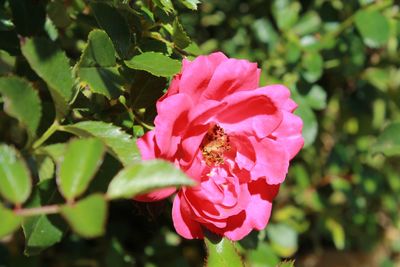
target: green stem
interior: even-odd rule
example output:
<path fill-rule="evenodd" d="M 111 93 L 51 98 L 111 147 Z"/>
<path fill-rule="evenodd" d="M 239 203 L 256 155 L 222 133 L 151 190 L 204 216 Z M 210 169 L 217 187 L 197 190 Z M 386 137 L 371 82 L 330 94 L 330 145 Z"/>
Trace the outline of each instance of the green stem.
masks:
<path fill-rule="evenodd" d="M 57 205 L 51 205 L 49 206 L 45 206 L 34 208 L 30 208 L 22 209 L 24 208 L 18 209 L 18 208 L 14 210 L 14 212 L 16 215 L 23 216 L 33 216 L 47 214 L 54 214 L 59 213 L 60 209 L 61 208 Z"/>
<path fill-rule="evenodd" d="M 58 130 L 59 126 L 59 123 L 56 119 L 52 124 L 44 133 L 40 138 L 36 140 L 32 147 L 34 148 L 32 149 L 36 149 L 39 147 L 53 134 Z"/>
<path fill-rule="evenodd" d="M 124 107 L 126 110 L 130 119 L 134 122 L 137 121 L 139 124 L 147 129 L 151 130 L 154 129 L 154 126 L 152 126 L 146 123 L 142 120 L 141 119 L 139 115 L 132 110 L 134 109 L 129 108 L 124 101 L 119 101 Z"/>
<path fill-rule="evenodd" d="M 133 111 L 133 114 L 135 119 L 139 124 L 147 129 L 152 130 L 154 129 L 154 126 L 148 124 L 143 121 L 137 113 Z"/>

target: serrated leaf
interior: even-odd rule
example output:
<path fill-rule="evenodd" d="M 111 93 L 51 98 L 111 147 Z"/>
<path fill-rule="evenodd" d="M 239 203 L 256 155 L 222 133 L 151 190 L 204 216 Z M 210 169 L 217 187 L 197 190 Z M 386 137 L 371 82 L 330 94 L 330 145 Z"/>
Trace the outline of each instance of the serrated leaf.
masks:
<path fill-rule="evenodd" d="M 25 163 L 18 153 L 15 149 L 9 146 L 4 144 L 0 144 L 0 193 L 4 198 L 13 203 L 19 205 L 25 202 L 29 196 L 31 192 L 32 185 L 29 171 Z"/>
<path fill-rule="evenodd" d="M 201 2 L 198 0 L 179 0 L 180 2 L 188 8 L 192 10 L 197 10 L 197 5 Z"/>
<path fill-rule="evenodd" d="M 70 202 L 75 198 L 85 192 L 101 163 L 103 158 L 104 148 L 103 143 L 98 139 L 93 138 L 89 139 L 80 139 L 71 141 L 65 152 L 64 158 L 59 168 L 58 177 L 58 184 L 60 191 L 65 198 Z"/>
<path fill-rule="evenodd" d="M 21 48 L 23 54 L 28 61 L 33 70 L 48 84 L 49 89 L 54 101 L 58 116 L 64 116 L 69 109 L 68 104 L 72 97 L 74 92 L 74 83 L 71 70 L 68 59 L 63 51 L 57 47 L 55 43 L 43 38 L 30 38 L 25 40 Z"/>
<path fill-rule="evenodd" d="M 61 241 L 65 226 L 57 222 L 57 217 L 53 217 L 50 215 L 42 214 L 40 215 L 23 218 L 22 225 L 25 238 L 25 248 L 24 253 L 29 256 L 36 255 L 45 249 Z M 46 181 L 37 186 L 30 201 L 26 207 L 32 208 L 47 204 L 51 201 L 56 192 L 56 188 L 52 181 Z"/>
<path fill-rule="evenodd" d="M 124 18 L 117 9 L 105 3 L 96 2 L 92 2 L 90 5 L 93 11 L 95 17 L 100 27 L 105 30 L 105 31 L 111 39 L 117 52 L 122 59 L 125 59 L 129 57 L 129 53 L 130 47 L 132 42 L 130 29 L 127 23 Z"/>
<path fill-rule="evenodd" d="M 93 92 L 101 94 L 105 96 L 109 99 L 114 99 L 118 97 L 122 94 L 123 83 L 124 83 L 122 78 L 118 71 L 117 67 L 109 67 L 105 68 L 99 67 L 100 68 L 92 67 L 86 68 L 80 68 L 77 73 L 82 85 L 84 86 L 88 85 L 90 90 Z"/>
<path fill-rule="evenodd" d="M 140 160 L 140 156 L 139 151 L 135 142 L 130 135 L 124 132 L 118 127 L 113 125 L 98 121 L 84 121 L 76 124 L 65 126 L 61 129 L 82 137 L 97 137 L 108 147 L 109 151 L 125 165 L 129 165 L 136 162 Z"/>
<path fill-rule="evenodd" d="M 190 186 L 194 185 L 194 181 L 189 178 L 182 172 L 168 162 L 160 160 L 151 160 L 147 161 L 144 161 L 140 163 L 126 167 L 115 176 L 108 187 L 107 196 L 113 199 L 118 198 L 125 198 L 130 199 L 138 195 L 146 193 L 154 190 L 168 187 L 183 186 Z"/>
<path fill-rule="evenodd" d="M 0 216 L 1 220 L 0 227 L 0 239 L 14 232 L 20 225 L 20 219 L 21 218 L 16 215 L 12 211 L 7 209 L 0 203 Z"/>
<path fill-rule="evenodd" d="M 92 238 L 100 236 L 104 234 L 105 229 L 105 225 L 107 214 L 107 203 L 103 196 L 98 194 L 94 194 L 74 204 L 70 205 L 66 205 L 61 207 L 61 213 L 76 233 L 86 238 Z"/>
<path fill-rule="evenodd" d="M 27 130 L 29 135 L 33 138 L 36 136 L 36 131 L 38 127 L 40 121 L 42 109 L 41 105 L 41 101 L 38 94 L 30 84 L 26 81 L 18 77 L 2 77 L 0 80 L 0 93 L 3 97 L 4 105 L 4 111 L 9 115 L 18 119 L 21 123 Z"/>
<path fill-rule="evenodd" d="M 204 239 L 206 245 L 207 251 L 206 267 L 243 267 L 245 266 L 236 248 L 234 243 L 228 239 L 219 237 L 214 234 L 207 232 L 206 236 Z"/>
<path fill-rule="evenodd" d="M 141 54 L 140 54 L 125 62 L 125 63 L 129 68 L 146 71 L 156 76 L 170 77 L 180 72 L 181 67 L 181 63 L 178 61 L 170 58 L 160 53 L 150 52 L 146 52 Z"/>
<path fill-rule="evenodd" d="M 393 122 L 386 127 L 378 137 L 376 143 L 372 146 L 372 150 L 370 150 L 374 153 L 382 153 L 388 157 L 400 155 L 400 122 Z"/>
<path fill-rule="evenodd" d="M 365 44 L 370 47 L 374 48 L 378 48 L 386 44 L 389 39 L 390 33 L 389 21 L 385 16 L 374 10 L 373 11 L 365 10 L 359 10 L 355 15 L 355 24 L 362 37 Z"/>
<path fill-rule="evenodd" d="M 168 13 L 172 13 L 174 11 L 174 7 L 171 0 L 152 0 L 159 8 Z"/>
<path fill-rule="evenodd" d="M 174 23 L 173 24 L 173 31 L 172 38 L 175 44 L 179 47 L 183 49 L 187 47 L 191 42 L 190 38 L 189 37 L 185 31 L 183 27 L 180 23 L 178 19 L 175 19 Z"/>

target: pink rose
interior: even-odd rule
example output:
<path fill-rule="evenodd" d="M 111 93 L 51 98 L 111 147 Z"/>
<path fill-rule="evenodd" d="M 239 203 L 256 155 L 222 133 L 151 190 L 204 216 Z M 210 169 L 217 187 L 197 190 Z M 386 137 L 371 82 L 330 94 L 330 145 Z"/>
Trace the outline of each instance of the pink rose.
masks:
<path fill-rule="evenodd" d="M 197 186 L 189 188 L 181 188 L 175 196 L 172 213 L 174 225 L 178 233 L 185 238 L 203 238 L 202 227 L 233 240 L 240 240 L 254 229 L 260 230 L 266 227 L 271 213 L 272 202 L 287 174 L 289 162 L 299 151 L 303 145 L 302 130 L 302 120 L 292 113 L 297 106 L 290 98 L 290 91 L 282 85 L 258 87 L 260 71 L 255 63 L 251 63 L 245 60 L 230 59 L 221 53 L 214 53 L 208 56 L 201 56 L 192 61 L 184 60 L 181 73 L 174 78 L 167 92 L 157 103 L 158 114 L 155 120 L 155 129 L 145 134 L 137 143 L 144 159 L 161 158 L 172 162 L 189 176 L 198 182 Z M 169 196 L 175 192 L 176 188 L 168 188 L 137 197 L 141 201 L 155 201 Z"/>

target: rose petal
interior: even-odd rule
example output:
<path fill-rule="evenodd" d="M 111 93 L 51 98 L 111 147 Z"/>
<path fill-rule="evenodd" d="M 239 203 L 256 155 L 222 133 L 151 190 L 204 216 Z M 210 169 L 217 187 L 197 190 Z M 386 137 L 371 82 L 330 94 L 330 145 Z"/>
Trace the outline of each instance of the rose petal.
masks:
<path fill-rule="evenodd" d="M 199 223 L 191 219 L 190 208 L 186 206 L 185 200 L 181 202 L 181 198 L 180 194 L 177 194 L 174 199 L 173 205 L 172 212 L 173 223 L 175 228 L 178 233 L 185 238 L 190 239 L 199 238 L 203 238 L 203 233 L 201 227 Z"/>
<path fill-rule="evenodd" d="M 157 103 L 157 109 L 158 115 L 155 120 L 155 139 L 157 144 L 160 149 L 160 155 L 167 159 L 171 158 L 176 152 L 178 144 L 181 139 L 181 133 L 186 129 L 188 122 L 188 112 L 192 107 L 192 102 L 190 97 L 185 94 L 178 94 L 171 96 L 162 101 Z"/>
<path fill-rule="evenodd" d="M 201 98 L 209 99 L 220 100 L 229 95 L 236 92 L 244 90 L 252 90 L 257 88 L 259 81 L 260 71 L 257 67 L 257 63 L 251 63 L 246 60 L 231 59 L 227 59 L 219 64 L 216 68 L 212 75 L 211 79 L 206 90 L 202 94 Z"/>
<path fill-rule="evenodd" d="M 171 188 L 166 188 L 158 190 L 153 191 L 149 193 L 140 195 L 135 197 L 134 199 L 141 202 L 153 202 L 161 200 L 166 198 L 170 196 L 174 193 L 175 193 L 176 189 L 177 188 L 173 187 Z"/>
<path fill-rule="evenodd" d="M 304 140 L 302 136 L 302 131 L 303 123 L 300 117 L 286 111 L 283 111 L 283 119 L 279 127 L 274 131 L 273 136 L 277 138 L 278 141 L 281 141 L 289 155 L 289 159 L 292 159 L 300 150 L 304 144 Z"/>
<path fill-rule="evenodd" d="M 260 177 L 266 177 L 266 181 L 270 184 L 279 184 L 283 182 L 286 176 L 288 170 L 289 164 L 289 158 L 288 154 L 285 149 L 281 149 L 285 145 L 269 138 L 258 141 L 253 138 L 248 139 L 251 141 L 256 152 L 256 164 L 251 171 L 252 179 L 256 180 Z"/>

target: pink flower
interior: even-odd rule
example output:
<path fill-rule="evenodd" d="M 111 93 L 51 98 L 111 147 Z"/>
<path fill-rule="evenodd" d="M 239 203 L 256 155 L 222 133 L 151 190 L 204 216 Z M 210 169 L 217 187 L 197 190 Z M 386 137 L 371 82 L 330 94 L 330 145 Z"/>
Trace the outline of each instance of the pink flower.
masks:
<path fill-rule="evenodd" d="M 174 78 L 167 92 L 157 103 L 158 114 L 155 120 L 155 129 L 145 134 L 137 143 L 144 159 L 161 158 L 172 162 L 198 183 L 195 187 L 180 189 L 174 199 L 172 214 L 175 228 L 180 235 L 189 239 L 203 237 L 202 227 L 233 240 L 240 240 L 254 229 L 264 229 L 269 220 L 273 200 L 286 176 L 290 160 L 297 154 L 303 145 L 302 130 L 302 120 L 292 113 L 297 106 L 290 98 L 290 91 L 282 85 L 258 87 L 260 71 L 255 63 L 251 63 L 245 60 L 230 59 L 221 53 L 214 53 L 208 56 L 201 56 L 192 61 L 184 60 L 181 73 Z M 155 201 L 169 196 L 175 192 L 176 188 L 168 188 L 137 197 L 141 201 Z"/>

